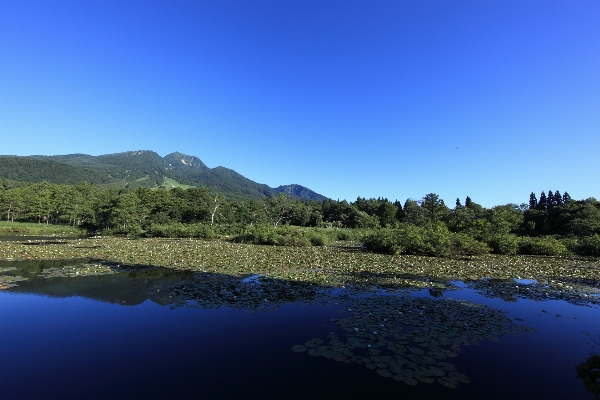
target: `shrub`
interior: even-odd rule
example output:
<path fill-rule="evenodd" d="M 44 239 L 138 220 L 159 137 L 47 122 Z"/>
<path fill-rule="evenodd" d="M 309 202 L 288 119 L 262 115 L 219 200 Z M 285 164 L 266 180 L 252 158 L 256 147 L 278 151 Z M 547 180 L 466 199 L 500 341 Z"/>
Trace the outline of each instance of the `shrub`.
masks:
<path fill-rule="evenodd" d="M 310 238 L 310 243 L 314 246 L 324 246 L 327 244 L 328 240 L 328 238 L 324 235 L 317 234 L 313 234 Z"/>
<path fill-rule="evenodd" d="M 198 223 L 196 224 L 185 225 L 180 223 L 174 223 L 170 224 L 166 224 L 162 225 L 154 224 L 149 227 L 145 232 L 145 236 L 150 237 L 188 238 L 192 238 L 211 239 L 216 237 L 217 235 L 213 226 Z"/>
<path fill-rule="evenodd" d="M 452 236 L 449 250 L 450 254 L 455 255 L 479 255 L 486 254 L 490 252 L 490 248 L 486 244 L 479 241 L 470 236 L 461 233 L 457 233 Z"/>
<path fill-rule="evenodd" d="M 595 236 L 580 239 L 575 251 L 578 255 L 593 256 L 600 256 L 600 235 L 596 234 Z"/>
<path fill-rule="evenodd" d="M 432 229 L 428 229 L 408 224 L 401 224 L 398 229 L 383 228 L 365 236 L 363 243 L 367 249 L 376 252 L 391 254 L 408 254 L 434 256 L 444 256 L 449 254 L 451 239 L 451 233 L 444 227 L 437 226 Z"/>
<path fill-rule="evenodd" d="M 396 254 L 400 253 L 402 249 L 399 244 L 398 235 L 398 231 L 386 228 L 384 228 L 375 231 L 368 235 L 366 235 L 363 241 L 364 246 L 371 251 L 389 254 Z"/>
<path fill-rule="evenodd" d="M 523 237 L 519 242 L 519 253 L 523 254 L 538 255 L 555 256 L 569 253 L 564 244 L 552 237 Z"/>
<path fill-rule="evenodd" d="M 494 236 L 489 240 L 487 244 L 491 247 L 493 253 L 497 254 L 501 254 L 512 255 L 516 254 L 519 248 L 517 236 L 510 234 L 502 234 Z"/>

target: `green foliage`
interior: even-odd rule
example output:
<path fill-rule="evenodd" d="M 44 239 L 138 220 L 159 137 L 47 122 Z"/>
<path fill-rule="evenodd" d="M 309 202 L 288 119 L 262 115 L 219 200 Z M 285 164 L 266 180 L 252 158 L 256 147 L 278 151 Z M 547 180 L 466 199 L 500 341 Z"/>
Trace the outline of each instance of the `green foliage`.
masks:
<path fill-rule="evenodd" d="M 520 254 L 555 256 L 568 254 L 568 250 L 562 242 L 552 237 L 522 237 L 518 243 Z"/>
<path fill-rule="evenodd" d="M 290 246 L 325 246 L 329 240 L 326 235 L 318 231 L 289 226 L 283 226 L 276 228 L 266 225 L 254 225 L 246 228 L 244 232 L 232 238 L 232 241 L 239 243 L 247 243 L 263 245 Z"/>
<path fill-rule="evenodd" d="M 144 236 L 149 237 L 189 238 L 212 239 L 219 237 L 216 231 L 211 225 L 200 223 L 190 224 L 172 223 L 163 225 L 153 224 L 148 227 L 144 233 Z"/>
<path fill-rule="evenodd" d="M 450 244 L 449 253 L 452 255 L 469 255 L 469 256 L 486 254 L 490 252 L 490 248 L 486 244 L 479 241 L 465 234 L 461 233 L 456 233 L 452 235 Z"/>
<path fill-rule="evenodd" d="M 516 254 L 519 249 L 518 238 L 515 234 L 499 234 L 491 237 L 487 243 L 491 248 L 493 253 L 498 254 L 512 255 Z"/>
<path fill-rule="evenodd" d="M 587 256 L 600 256 L 600 235 L 596 234 L 595 236 L 580 239 L 575 251 L 577 254 Z"/>
<path fill-rule="evenodd" d="M 377 230 L 367 235 L 364 240 L 365 247 L 371 251 L 389 254 L 402 254 L 436 256 L 479 255 L 489 253 L 490 249 L 485 243 L 480 242 L 465 234 L 449 232 L 443 224 L 438 222 L 433 229 L 429 229 L 407 224 L 402 224 L 396 229 L 390 229 L 386 228 Z"/>
<path fill-rule="evenodd" d="M 12 222 L 0 221 L 0 233 L 5 234 L 10 234 L 14 233 L 23 234 L 42 234 L 47 235 L 47 234 L 70 235 L 85 235 L 87 231 L 81 228 L 74 228 L 69 225 L 50 225 L 35 223 Z"/>
<path fill-rule="evenodd" d="M 397 230 L 384 228 L 375 231 L 364 238 L 363 243 L 366 248 L 371 251 L 388 254 L 400 254 L 403 250 L 400 246 L 399 234 Z"/>

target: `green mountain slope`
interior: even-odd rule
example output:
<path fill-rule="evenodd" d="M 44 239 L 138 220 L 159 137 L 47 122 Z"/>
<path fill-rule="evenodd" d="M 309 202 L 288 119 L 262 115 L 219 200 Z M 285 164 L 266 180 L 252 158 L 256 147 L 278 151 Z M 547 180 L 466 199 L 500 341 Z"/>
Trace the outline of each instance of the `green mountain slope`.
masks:
<path fill-rule="evenodd" d="M 292 184 L 290 185 L 283 185 L 276 188 L 274 190 L 281 193 L 295 197 L 306 199 L 313 200 L 321 202 L 327 198 L 315 192 L 310 189 L 298 184 Z"/>
<path fill-rule="evenodd" d="M 308 199 L 322 201 L 324 197 L 300 185 L 287 185 L 273 189 L 266 185 L 255 182 L 232 170 L 224 167 L 209 168 L 197 157 L 175 152 L 163 157 L 152 151 L 141 150 L 97 156 L 82 154 L 75 154 L 52 156 L 0 156 L 0 178 L 8 179 L 19 182 L 38 182 L 45 180 L 54 183 L 74 184 L 83 180 L 102 187 L 151 187 L 169 187 L 182 185 L 203 186 L 214 192 L 218 192 L 233 200 L 254 199 L 261 199 L 265 196 L 272 196 L 283 193 L 295 198 Z"/>

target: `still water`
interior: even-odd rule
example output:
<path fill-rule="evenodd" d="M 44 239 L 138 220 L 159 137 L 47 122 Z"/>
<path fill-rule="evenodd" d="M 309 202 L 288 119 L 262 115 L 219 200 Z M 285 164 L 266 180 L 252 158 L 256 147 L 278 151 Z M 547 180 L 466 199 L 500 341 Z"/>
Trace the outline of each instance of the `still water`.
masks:
<path fill-rule="evenodd" d="M 253 276 L 233 276 L 194 273 L 162 268 L 135 268 L 94 263 L 89 260 L 62 261 L 20 261 L 0 262 L 0 275 L 10 287 L 0 291 L 0 398 L 5 399 L 258 398 L 319 398 L 520 399 L 595 399 L 594 384 L 577 376 L 576 368 L 600 350 L 600 299 L 590 296 L 558 298 L 550 295 L 535 282 L 502 281 L 450 282 L 451 290 L 387 291 L 374 287 L 369 290 L 346 287 L 330 288 Z M 18 276 L 27 280 L 9 280 Z"/>

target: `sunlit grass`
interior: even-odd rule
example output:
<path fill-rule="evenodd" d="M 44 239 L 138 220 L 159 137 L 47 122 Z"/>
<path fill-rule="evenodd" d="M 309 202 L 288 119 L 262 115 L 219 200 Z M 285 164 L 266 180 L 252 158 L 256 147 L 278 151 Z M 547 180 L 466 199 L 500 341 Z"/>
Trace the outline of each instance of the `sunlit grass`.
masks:
<path fill-rule="evenodd" d="M 22 234 L 55 234 L 78 235 L 86 233 L 86 231 L 80 228 L 74 228 L 68 225 L 58 225 L 39 223 L 32 223 L 14 222 L 0 221 L 0 234 L 9 234 L 13 233 Z"/>

